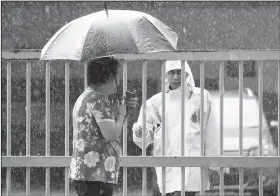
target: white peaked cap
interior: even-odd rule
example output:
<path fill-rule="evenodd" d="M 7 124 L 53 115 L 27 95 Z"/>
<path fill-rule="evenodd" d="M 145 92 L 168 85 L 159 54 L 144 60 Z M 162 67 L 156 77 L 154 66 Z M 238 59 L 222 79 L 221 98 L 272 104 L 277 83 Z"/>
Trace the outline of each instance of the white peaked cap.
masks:
<path fill-rule="evenodd" d="M 179 69 L 180 71 L 182 67 L 181 65 L 181 61 L 179 60 L 176 60 L 172 61 L 166 61 L 166 68 L 165 72 L 168 73 L 169 71 Z M 188 73 L 188 77 L 186 81 L 189 85 L 191 89 L 191 90 L 195 87 L 195 83 L 192 72 L 188 63 L 187 62 L 186 60 L 185 62 L 185 72 Z"/>

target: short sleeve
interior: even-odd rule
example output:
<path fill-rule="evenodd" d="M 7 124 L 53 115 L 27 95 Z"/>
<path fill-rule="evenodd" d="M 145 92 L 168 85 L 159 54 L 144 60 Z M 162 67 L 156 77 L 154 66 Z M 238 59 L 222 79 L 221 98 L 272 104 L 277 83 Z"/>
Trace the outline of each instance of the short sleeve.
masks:
<path fill-rule="evenodd" d="M 95 119 L 97 123 L 104 122 L 115 122 L 115 109 L 114 104 L 110 102 L 107 98 L 102 98 L 98 100 L 97 99 L 92 109 L 92 114 Z"/>

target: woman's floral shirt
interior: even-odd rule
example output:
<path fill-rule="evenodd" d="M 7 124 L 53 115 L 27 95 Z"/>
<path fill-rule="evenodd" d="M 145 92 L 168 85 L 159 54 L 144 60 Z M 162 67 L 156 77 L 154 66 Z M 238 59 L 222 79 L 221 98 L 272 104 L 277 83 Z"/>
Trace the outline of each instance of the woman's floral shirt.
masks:
<path fill-rule="evenodd" d="M 102 95 L 88 88 L 83 93 L 76 102 L 73 111 L 73 153 L 70 168 L 70 178 L 74 180 L 89 181 L 98 181 L 117 184 L 118 178 L 118 174 L 120 166 L 121 146 L 119 141 L 109 141 L 104 138 L 97 123 L 99 122 L 110 121 L 115 122 L 117 102 L 116 99 L 103 98 Z"/>

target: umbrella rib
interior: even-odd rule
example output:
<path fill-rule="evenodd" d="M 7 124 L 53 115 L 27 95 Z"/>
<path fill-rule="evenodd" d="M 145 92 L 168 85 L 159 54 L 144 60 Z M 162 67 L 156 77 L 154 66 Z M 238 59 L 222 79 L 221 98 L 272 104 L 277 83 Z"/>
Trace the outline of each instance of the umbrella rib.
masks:
<path fill-rule="evenodd" d="M 83 46 L 84 44 L 88 38 L 89 36 L 89 32 L 92 28 L 94 25 L 94 23 L 91 25 L 90 26 L 86 36 L 85 37 L 84 41 L 83 42 Z M 107 42 L 106 47 L 106 51 L 108 51 L 108 37 L 109 33 L 105 33 L 107 32 L 105 29 L 104 34 L 104 35 L 108 36 L 106 37 L 107 41 L 106 44 Z M 127 30 L 132 39 L 134 40 L 134 38 L 133 34 L 130 30 L 129 27 Z M 82 60 L 86 59 L 85 58 L 84 54 L 84 50 L 82 50 L 81 57 Z M 136 48 L 138 53 L 140 53 L 139 49 L 136 44 L 137 43 L 134 43 L 136 47 L 134 48 Z M 105 55 L 108 56 L 113 56 L 111 55 Z"/>
<path fill-rule="evenodd" d="M 89 32 L 92 27 L 94 24 L 93 22 L 92 22 L 87 31 L 85 38 L 82 43 L 83 46 L 84 46 L 85 42 L 87 39 L 89 35 Z M 83 48 L 82 46 L 81 56 L 80 57 L 80 62 L 83 58 L 84 52 L 84 47 Z M 85 17 L 93 16 L 95 14 L 91 14 L 86 16 Z"/>
<path fill-rule="evenodd" d="M 128 28 L 128 31 L 131 36 L 132 39 L 134 39 L 134 37 L 131 31 L 130 32 L 130 28 Z M 138 51 L 136 52 L 140 53 L 139 48 L 138 49 L 137 45 L 135 41 L 134 43 L 136 47 L 135 47 Z"/>
<path fill-rule="evenodd" d="M 89 28 L 86 35 L 84 40 L 83 41 L 83 46 L 85 43 L 85 42 L 87 39 L 89 35 L 89 32 L 92 27 L 94 24 L 93 22 L 89 27 Z M 84 52 L 84 46 L 83 48 L 81 54 L 80 60 L 84 59 L 83 58 Z"/>
<path fill-rule="evenodd" d="M 144 16 L 149 23 L 152 24 L 155 29 L 158 29 L 159 33 L 165 38 L 166 38 L 167 41 L 170 46 L 175 50 L 177 49 L 177 45 L 178 37 L 176 43 L 176 48 L 173 47 L 171 43 L 166 37 L 165 34 L 164 36 L 160 29 L 156 27 L 153 23 L 154 22 L 152 22 L 145 16 Z"/>

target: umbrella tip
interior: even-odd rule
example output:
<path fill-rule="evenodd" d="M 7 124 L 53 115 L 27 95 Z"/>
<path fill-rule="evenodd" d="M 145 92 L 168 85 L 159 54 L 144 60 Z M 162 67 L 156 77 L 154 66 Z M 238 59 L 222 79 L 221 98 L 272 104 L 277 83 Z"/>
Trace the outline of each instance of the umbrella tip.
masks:
<path fill-rule="evenodd" d="M 107 1 L 104 1 L 104 6 L 106 13 L 107 17 L 109 17 L 107 6 Z"/>

